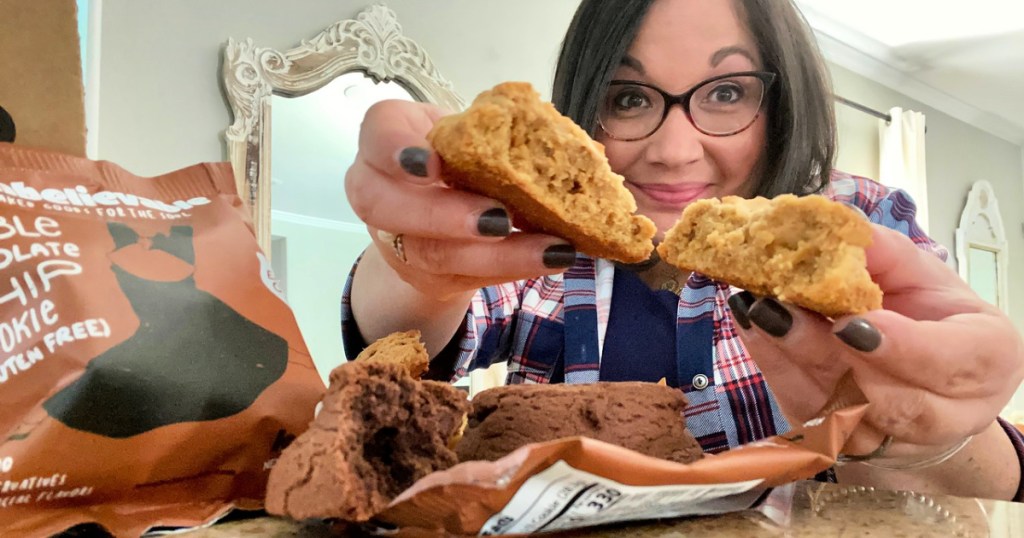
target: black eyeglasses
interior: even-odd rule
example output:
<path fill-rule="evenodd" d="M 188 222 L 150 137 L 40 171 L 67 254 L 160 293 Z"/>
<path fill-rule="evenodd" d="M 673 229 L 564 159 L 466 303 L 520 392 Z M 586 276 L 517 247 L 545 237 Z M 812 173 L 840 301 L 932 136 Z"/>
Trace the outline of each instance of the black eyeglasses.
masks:
<path fill-rule="evenodd" d="M 681 106 L 690 122 L 702 133 L 712 136 L 729 136 L 742 132 L 751 126 L 759 115 L 764 97 L 776 77 L 774 73 L 758 71 L 750 71 L 720 75 L 701 82 L 682 94 L 672 95 L 659 88 L 643 82 L 623 80 L 613 80 L 598 113 L 598 120 L 605 133 L 613 139 L 625 141 L 641 140 L 655 133 L 664 122 L 672 106 L 677 104 Z"/>

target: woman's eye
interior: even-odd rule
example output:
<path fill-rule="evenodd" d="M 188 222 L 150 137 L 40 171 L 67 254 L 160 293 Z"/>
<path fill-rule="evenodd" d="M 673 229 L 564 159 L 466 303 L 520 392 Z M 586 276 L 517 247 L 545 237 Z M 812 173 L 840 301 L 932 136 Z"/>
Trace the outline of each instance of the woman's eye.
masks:
<path fill-rule="evenodd" d="M 720 84 L 711 90 L 708 95 L 708 100 L 717 104 L 730 104 L 738 102 L 742 100 L 744 96 L 744 91 L 742 87 L 734 83 Z"/>
<path fill-rule="evenodd" d="M 613 100 L 615 107 L 620 110 L 631 110 L 639 108 L 645 108 L 650 107 L 650 102 L 646 95 L 641 92 L 634 90 L 625 90 L 618 93 Z"/>

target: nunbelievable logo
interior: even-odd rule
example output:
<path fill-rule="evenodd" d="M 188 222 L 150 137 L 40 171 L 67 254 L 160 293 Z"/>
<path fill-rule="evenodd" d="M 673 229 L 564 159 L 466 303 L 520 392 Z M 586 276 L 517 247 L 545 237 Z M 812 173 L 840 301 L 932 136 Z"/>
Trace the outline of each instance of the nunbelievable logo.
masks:
<path fill-rule="evenodd" d="M 8 184 L 0 183 L 0 193 L 27 201 L 42 202 L 81 207 L 110 207 L 114 206 L 131 207 L 142 207 L 167 213 L 176 213 L 211 203 L 207 197 L 198 197 L 187 200 L 180 200 L 169 203 L 151 199 L 132 194 L 108 191 L 90 193 L 86 187 L 80 185 L 73 188 L 48 188 L 40 190 L 27 186 L 22 182 L 15 182 Z"/>

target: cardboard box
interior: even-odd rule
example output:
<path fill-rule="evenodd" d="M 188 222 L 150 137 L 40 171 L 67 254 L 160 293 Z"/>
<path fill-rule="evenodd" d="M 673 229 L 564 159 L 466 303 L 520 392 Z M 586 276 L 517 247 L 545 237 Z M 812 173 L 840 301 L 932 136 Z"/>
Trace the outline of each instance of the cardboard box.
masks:
<path fill-rule="evenodd" d="M 59 151 L 78 156 L 85 156 L 86 139 L 81 56 L 77 23 L 77 8 L 75 0 L 0 0 L 0 105 L 8 114 L 0 114 L 0 141 L 8 141 L 13 134 L 15 144 Z"/>

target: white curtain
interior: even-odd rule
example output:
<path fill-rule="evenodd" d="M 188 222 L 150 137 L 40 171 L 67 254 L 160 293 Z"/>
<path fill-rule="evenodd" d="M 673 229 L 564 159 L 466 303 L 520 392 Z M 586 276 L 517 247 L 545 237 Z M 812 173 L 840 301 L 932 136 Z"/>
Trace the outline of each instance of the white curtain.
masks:
<path fill-rule="evenodd" d="M 925 134 L 926 120 L 924 114 L 895 107 L 890 110 L 891 122 L 887 124 L 884 120 L 879 120 L 880 138 L 880 174 L 879 181 L 886 186 L 902 189 L 911 195 L 917 206 L 917 220 L 923 231 L 928 232 L 928 206 L 925 152 Z"/>

